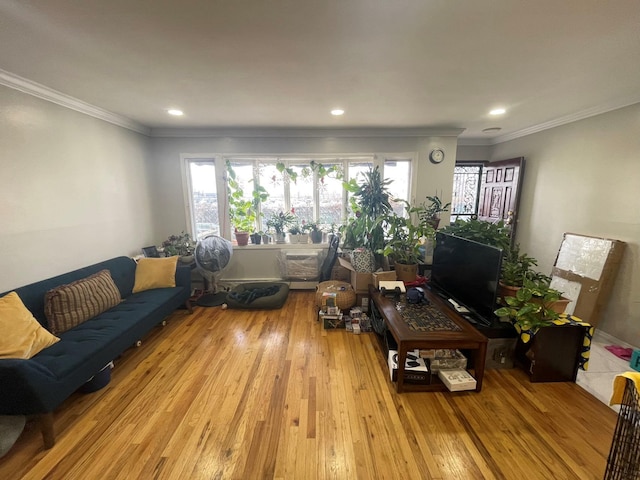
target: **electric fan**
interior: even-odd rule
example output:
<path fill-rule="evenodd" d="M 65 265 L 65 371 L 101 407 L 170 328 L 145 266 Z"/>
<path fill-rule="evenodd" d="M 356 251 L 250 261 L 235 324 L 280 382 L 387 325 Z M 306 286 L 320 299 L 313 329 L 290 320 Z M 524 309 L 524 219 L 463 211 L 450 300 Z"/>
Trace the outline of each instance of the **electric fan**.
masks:
<path fill-rule="evenodd" d="M 202 296 L 196 301 L 197 305 L 210 307 L 222 305 L 226 301 L 227 292 L 224 291 L 218 292 L 217 283 L 222 273 L 222 270 L 228 265 L 233 253 L 233 248 L 231 242 L 224 238 L 214 235 L 208 235 L 198 241 L 194 252 L 196 265 L 207 283 L 207 288 L 213 292 Z"/>

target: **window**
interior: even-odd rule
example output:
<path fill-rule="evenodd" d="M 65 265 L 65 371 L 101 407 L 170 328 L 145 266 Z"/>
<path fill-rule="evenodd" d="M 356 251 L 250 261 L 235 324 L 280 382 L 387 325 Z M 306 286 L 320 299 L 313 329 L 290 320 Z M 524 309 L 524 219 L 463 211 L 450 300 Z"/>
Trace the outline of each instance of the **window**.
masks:
<path fill-rule="evenodd" d="M 242 197 L 251 201 L 255 187 L 259 186 L 266 190 L 268 197 L 258 205 L 258 216 L 255 227 L 256 231 L 267 231 L 266 220 L 278 212 L 294 210 L 296 215 L 301 221 L 318 223 L 325 228 L 344 223 L 349 214 L 347 193 L 342 182 L 354 178 L 358 181 L 361 174 L 378 165 L 382 172 L 383 178 L 392 180 L 389 190 L 393 197 L 410 200 L 412 159 L 408 158 L 379 160 L 372 155 L 337 157 L 268 157 L 264 156 L 246 157 L 233 156 L 204 159 L 185 158 L 188 208 L 193 232 L 198 239 L 209 233 L 229 237 L 231 232 L 227 220 L 226 199 L 218 200 L 217 191 L 224 191 L 226 197 L 226 160 L 234 171 L 236 181 L 243 192 Z M 391 202 L 397 214 L 404 214 L 404 203 Z"/>
<path fill-rule="evenodd" d="M 451 222 L 459 218 L 464 219 L 468 219 L 473 215 L 477 215 L 478 211 L 479 192 L 482 172 L 482 163 L 458 163 L 454 168 L 453 196 L 451 208 Z"/>
<path fill-rule="evenodd" d="M 215 165 L 213 160 L 208 160 L 190 159 L 187 164 L 188 184 L 190 187 L 190 202 L 191 222 L 194 228 L 196 239 L 200 239 L 206 234 L 210 233 L 220 235 L 219 208 L 216 187 Z"/>
<path fill-rule="evenodd" d="M 389 191 L 394 199 L 390 201 L 392 207 L 396 215 L 403 216 L 406 214 L 405 204 L 399 200 L 409 201 L 409 197 L 411 180 L 411 161 L 407 159 L 403 160 L 394 160 L 386 159 L 384 165 L 384 178 L 392 181 L 389 186 Z"/>

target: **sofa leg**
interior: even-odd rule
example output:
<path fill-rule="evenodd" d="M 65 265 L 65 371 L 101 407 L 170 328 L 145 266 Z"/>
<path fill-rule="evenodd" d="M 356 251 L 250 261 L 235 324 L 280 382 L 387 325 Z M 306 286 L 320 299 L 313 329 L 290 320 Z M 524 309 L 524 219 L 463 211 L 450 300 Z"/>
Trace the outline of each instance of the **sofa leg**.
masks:
<path fill-rule="evenodd" d="M 55 435 L 54 428 L 53 415 L 52 411 L 47 413 L 39 415 L 39 419 L 44 446 L 45 449 L 49 449 L 53 447 L 55 443 Z"/>
<path fill-rule="evenodd" d="M 189 314 L 192 314 L 193 312 L 193 310 L 192 305 L 190 300 L 187 300 L 185 304 L 185 305 L 188 310 Z"/>

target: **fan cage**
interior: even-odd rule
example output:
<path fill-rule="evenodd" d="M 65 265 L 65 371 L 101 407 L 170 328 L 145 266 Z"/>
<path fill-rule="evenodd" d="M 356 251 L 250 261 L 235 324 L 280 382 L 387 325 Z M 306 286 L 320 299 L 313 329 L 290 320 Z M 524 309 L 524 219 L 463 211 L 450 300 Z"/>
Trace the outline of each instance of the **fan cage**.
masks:
<path fill-rule="evenodd" d="M 604 480 L 635 480 L 640 479 L 640 398 L 634 382 L 626 378 L 626 384 L 608 459 Z"/>

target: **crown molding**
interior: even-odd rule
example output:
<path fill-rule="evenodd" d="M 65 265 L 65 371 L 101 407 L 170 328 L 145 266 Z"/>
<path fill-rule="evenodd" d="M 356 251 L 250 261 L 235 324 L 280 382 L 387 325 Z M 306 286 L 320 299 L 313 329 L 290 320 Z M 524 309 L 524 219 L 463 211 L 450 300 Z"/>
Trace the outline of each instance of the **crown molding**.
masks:
<path fill-rule="evenodd" d="M 490 138 L 475 137 L 463 138 L 458 139 L 458 145 L 495 145 L 503 143 L 556 127 L 565 125 L 629 106 L 640 103 L 640 97 L 635 96 L 614 102 L 612 102 L 578 112 L 513 132 L 506 134 Z"/>
<path fill-rule="evenodd" d="M 298 138 L 310 137 L 314 138 L 325 137 L 335 137 L 339 138 L 352 137 L 429 137 L 440 136 L 457 137 L 465 130 L 461 128 L 242 128 L 153 128 L 150 133 L 150 137 L 181 137 L 185 138 L 224 137 L 283 138 L 287 137 Z"/>
<path fill-rule="evenodd" d="M 73 110 L 107 122 L 136 132 L 148 136 L 150 132 L 149 128 L 124 116 L 118 115 L 87 103 L 38 83 L 19 76 L 7 71 L 0 69 L 0 84 L 19 91 Z"/>

